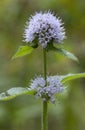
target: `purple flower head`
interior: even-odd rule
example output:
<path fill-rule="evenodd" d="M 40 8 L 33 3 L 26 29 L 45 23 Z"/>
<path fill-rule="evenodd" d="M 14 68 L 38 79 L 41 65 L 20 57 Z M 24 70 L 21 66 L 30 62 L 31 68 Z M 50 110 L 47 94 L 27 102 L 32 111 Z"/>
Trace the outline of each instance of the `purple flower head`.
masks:
<path fill-rule="evenodd" d="M 24 39 L 25 39 L 24 41 L 28 43 L 28 42 L 32 43 L 33 41 L 37 39 L 40 44 L 41 44 L 43 48 L 46 48 L 47 44 L 51 42 L 52 41 L 54 41 L 56 43 L 61 43 L 63 39 L 64 41 L 65 37 L 65 33 L 64 29 L 63 24 L 60 18 L 55 17 L 52 13 L 48 11 L 49 12 L 41 13 L 43 12 L 37 13 L 29 19 L 25 28 L 24 35 Z"/>
<path fill-rule="evenodd" d="M 48 76 L 47 79 L 47 84 L 45 87 L 45 82 L 44 78 L 40 76 L 40 77 L 35 78 L 37 79 L 31 80 L 30 87 L 30 89 L 32 89 L 36 91 L 36 95 L 34 95 L 38 98 L 42 98 L 45 102 L 45 100 L 51 100 L 49 101 L 54 102 L 55 101 L 54 94 L 59 93 L 64 91 L 65 89 L 60 81 L 60 79 L 53 76 Z"/>

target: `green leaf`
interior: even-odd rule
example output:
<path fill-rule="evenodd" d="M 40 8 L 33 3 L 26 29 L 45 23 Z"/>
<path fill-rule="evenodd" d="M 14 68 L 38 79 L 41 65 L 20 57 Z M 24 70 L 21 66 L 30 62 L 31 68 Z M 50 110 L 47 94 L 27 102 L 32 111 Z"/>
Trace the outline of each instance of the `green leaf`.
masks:
<path fill-rule="evenodd" d="M 73 54 L 72 53 L 67 51 L 67 50 L 60 48 L 59 52 L 60 50 L 60 54 L 61 53 L 67 57 L 78 62 L 79 62 L 77 57 Z"/>
<path fill-rule="evenodd" d="M 12 58 L 12 59 L 16 59 L 16 58 L 24 56 L 31 53 L 33 50 L 34 49 L 30 46 L 26 46 L 28 45 L 24 46 L 20 46 L 16 53 L 15 54 Z"/>
<path fill-rule="evenodd" d="M 61 82 L 64 83 L 70 80 L 81 78 L 84 78 L 85 77 L 85 73 L 81 73 L 77 74 L 69 74 L 65 76 L 62 76 L 62 78 Z"/>
<path fill-rule="evenodd" d="M 52 45 L 49 45 L 47 49 L 48 51 L 51 50 L 55 52 L 59 53 L 65 56 L 70 59 L 74 60 L 78 62 L 78 58 L 73 54 L 62 48 L 58 47 L 57 48 Z"/>
<path fill-rule="evenodd" d="M 8 90 L 7 91 L 0 94 L 0 101 L 4 101 L 12 99 L 20 95 L 28 94 L 29 95 L 34 95 L 35 93 L 35 91 L 34 90 L 30 90 L 29 88 L 15 87 L 16 88 L 12 88 Z"/>

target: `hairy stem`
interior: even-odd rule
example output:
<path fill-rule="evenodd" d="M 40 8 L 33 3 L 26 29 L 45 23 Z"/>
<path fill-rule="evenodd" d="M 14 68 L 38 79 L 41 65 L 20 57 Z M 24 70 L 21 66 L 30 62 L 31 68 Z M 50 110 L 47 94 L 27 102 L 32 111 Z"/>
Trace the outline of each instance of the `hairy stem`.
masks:
<path fill-rule="evenodd" d="M 43 109 L 42 122 L 42 130 L 48 130 L 48 126 L 47 115 L 47 105 L 48 107 L 47 101 L 43 101 Z M 44 47 L 43 51 L 43 55 L 44 65 L 44 74 L 45 84 L 46 87 L 47 83 L 47 65 L 46 67 L 47 63 L 46 60 L 47 62 L 46 55 L 46 49 Z"/>

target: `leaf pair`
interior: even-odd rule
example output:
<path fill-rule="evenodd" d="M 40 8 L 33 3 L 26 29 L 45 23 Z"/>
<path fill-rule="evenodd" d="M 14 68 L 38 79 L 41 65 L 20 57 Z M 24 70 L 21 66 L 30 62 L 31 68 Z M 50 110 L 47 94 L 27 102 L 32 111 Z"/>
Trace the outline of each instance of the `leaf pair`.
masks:
<path fill-rule="evenodd" d="M 2 101 L 6 101 L 14 98 L 21 95 L 35 95 L 36 91 L 35 93 L 35 90 L 31 90 L 30 88 L 26 87 L 27 88 L 19 87 L 15 87 L 13 88 L 12 88 L 8 90 L 7 91 L 0 94 L 0 100 Z M 60 76 L 58 75 L 54 77 L 58 77 L 63 84 L 66 82 L 74 79 L 83 78 L 85 77 L 85 73 L 81 73 L 77 74 L 73 74 L 63 75 Z"/>
<path fill-rule="evenodd" d="M 31 53 L 34 49 L 33 47 L 27 45 L 25 46 L 20 46 L 18 50 L 12 58 L 13 59 L 15 59 L 26 55 Z M 69 58 L 78 62 L 78 61 L 77 57 L 73 54 L 64 49 L 60 48 L 57 48 L 51 45 L 51 47 L 47 48 L 48 51 L 52 50 L 53 51 L 63 55 L 67 57 L 68 58 Z"/>

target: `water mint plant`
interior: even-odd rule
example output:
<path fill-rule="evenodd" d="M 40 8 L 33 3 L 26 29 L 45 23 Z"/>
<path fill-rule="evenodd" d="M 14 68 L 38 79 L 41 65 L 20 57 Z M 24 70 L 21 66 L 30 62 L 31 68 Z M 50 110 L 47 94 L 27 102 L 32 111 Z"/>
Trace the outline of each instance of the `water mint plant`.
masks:
<path fill-rule="evenodd" d="M 43 106 L 42 117 L 42 125 L 41 129 L 44 130 L 48 130 L 48 103 L 50 102 L 54 104 L 55 104 L 56 99 L 60 93 L 63 97 L 66 91 L 68 94 L 68 86 L 65 85 L 65 82 L 69 81 L 69 80 L 85 77 L 85 73 L 75 74 L 59 75 L 55 75 L 53 76 L 47 75 L 47 53 L 49 53 L 49 51 L 54 51 L 54 52 L 62 54 L 69 58 L 74 60 L 78 62 L 78 60 L 75 55 L 74 55 L 63 48 L 62 45 L 63 40 L 66 38 L 65 34 L 65 30 L 61 19 L 60 18 L 55 16 L 54 14 L 49 11 L 47 12 L 41 13 L 43 12 L 37 13 L 35 13 L 35 15 L 30 17 L 29 21 L 27 22 L 25 27 L 23 36 L 25 44 L 24 46 L 20 46 L 18 50 L 12 58 L 13 59 L 24 56 L 31 53 L 34 49 L 37 49 L 39 45 L 42 47 L 43 55 L 43 75 L 38 76 L 34 79 L 31 79 L 29 85 L 26 87 L 15 87 L 8 90 L 7 91 L 0 94 L 0 100 L 2 101 L 6 101 L 15 97 L 21 95 L 25 94 L 35 96 L 35 99 L 40 98 L 42 101 Z"/>

